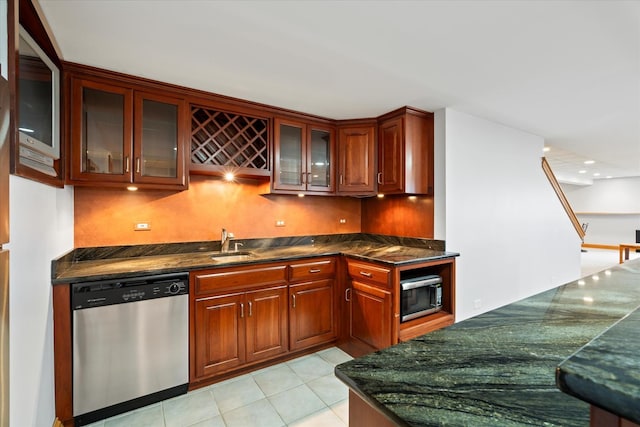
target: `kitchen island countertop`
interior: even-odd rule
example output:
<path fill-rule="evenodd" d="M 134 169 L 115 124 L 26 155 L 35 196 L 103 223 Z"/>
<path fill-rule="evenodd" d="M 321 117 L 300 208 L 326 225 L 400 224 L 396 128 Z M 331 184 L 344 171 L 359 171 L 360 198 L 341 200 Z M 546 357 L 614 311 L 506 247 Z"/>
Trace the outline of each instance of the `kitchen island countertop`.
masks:
<path fill-rule="evenodd" d="M 589 404 L 560 391 L 556 385 L 555 372 L 561 362 L 639 306 L 640 302 L 640 259 L 613 267 L 596 275 L 572 282 L 417 338 L 337 366 L 335 372 L 358 396 L 397 425 L 412 426 L 589 426 Z M 626 339 L 610 347 L 631 347 L 618 353 L 620 360 L 637 366 L 639 346 L 637 340 Z M 619 325 L 634 321 L 639 315 L 635 313 Z M 637 393 L 634 408 L 640 407 Z"/>

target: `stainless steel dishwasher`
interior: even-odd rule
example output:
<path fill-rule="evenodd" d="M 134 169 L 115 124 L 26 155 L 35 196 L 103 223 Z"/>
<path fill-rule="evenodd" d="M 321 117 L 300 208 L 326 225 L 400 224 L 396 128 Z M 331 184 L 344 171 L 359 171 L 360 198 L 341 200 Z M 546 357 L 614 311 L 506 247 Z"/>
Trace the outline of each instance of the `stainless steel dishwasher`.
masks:
<path fill-rule="evenodd" d="M 73 333 L 73 412 L 76 425 L 84 425 L 187 392 L 188 382 L 188 273 L 182 273 L 80 283 L 72 285 Z"/>

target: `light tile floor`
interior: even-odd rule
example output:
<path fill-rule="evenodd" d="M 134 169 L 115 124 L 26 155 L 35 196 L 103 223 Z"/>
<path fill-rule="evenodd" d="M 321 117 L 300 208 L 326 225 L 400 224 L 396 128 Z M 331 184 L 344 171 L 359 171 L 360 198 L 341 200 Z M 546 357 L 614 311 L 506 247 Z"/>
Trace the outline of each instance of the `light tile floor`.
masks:
<path fill-rule="evenodd" d="M 151 405 L 92 424 L 89 427 L 277 427 L 285 426 L 306 427 L 344 427 L 348 425 L 348 388 L 333 375 L 335 365 L 353 359 L 338 348 L 333 347 L 203 388 Z"/>

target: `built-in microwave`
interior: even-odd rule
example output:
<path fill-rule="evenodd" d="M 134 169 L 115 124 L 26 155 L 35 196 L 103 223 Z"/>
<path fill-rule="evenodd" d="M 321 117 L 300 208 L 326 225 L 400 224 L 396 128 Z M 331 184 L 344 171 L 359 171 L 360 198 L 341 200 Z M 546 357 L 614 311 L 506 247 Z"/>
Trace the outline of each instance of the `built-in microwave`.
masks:
<path fill-rule="evenodd" d="M 438 275 L 427 275 L 423 276 L 403 279 L 400 282 L 400 289 L 401 295 L 400 300 L 401 310 L 401 323 L 439 311 L 442 307 L 442 277 Z"/>

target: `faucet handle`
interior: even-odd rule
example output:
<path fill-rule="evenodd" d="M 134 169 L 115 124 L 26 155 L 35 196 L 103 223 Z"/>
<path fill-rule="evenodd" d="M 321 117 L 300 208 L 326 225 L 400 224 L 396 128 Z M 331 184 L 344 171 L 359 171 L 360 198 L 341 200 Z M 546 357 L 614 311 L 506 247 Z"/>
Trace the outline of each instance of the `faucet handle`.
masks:
<path fill-rule="evenodd" d="M 240 242 L 234 242 L 234 251 L 237 252 L 238 252 L 238 247 L 240 246 L 244 246 L 244 244 Z"/>

